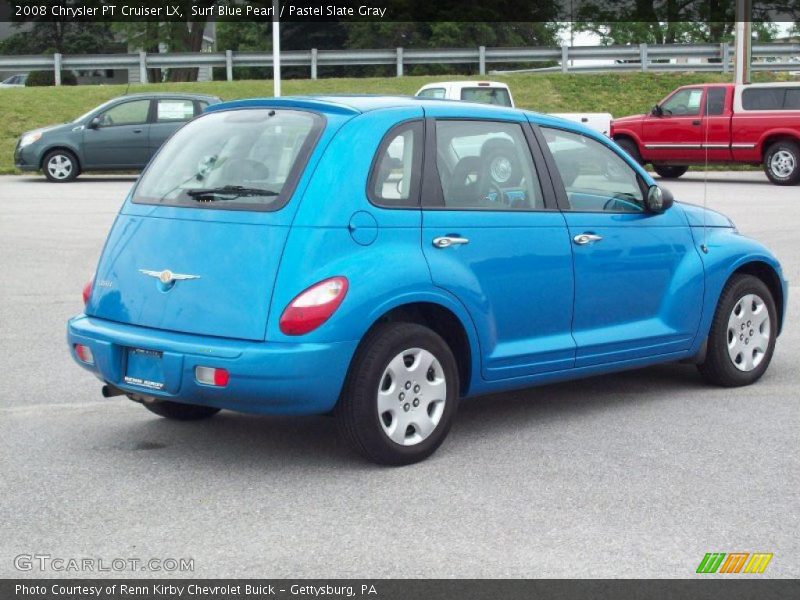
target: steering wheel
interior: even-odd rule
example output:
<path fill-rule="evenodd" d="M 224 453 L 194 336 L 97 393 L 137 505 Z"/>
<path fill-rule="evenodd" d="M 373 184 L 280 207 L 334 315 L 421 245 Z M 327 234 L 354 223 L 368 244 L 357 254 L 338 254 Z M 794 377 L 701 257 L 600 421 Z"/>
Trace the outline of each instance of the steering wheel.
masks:
<path fill-rule="evenodd" d="M 630 212 L 641 212 L 641 206 L 627 198 L 618 194 L 616 194 L 604 203 L 602 211 L 614 210 L 614 207 L 621 204 L 623 209 L 627 206 L 633 210 Z M 618 207 L 616 210 L 620 210 Z"/>
<path fill-rule="evenodd" d="M 684 104 L 680 104 L 679 106 L 678 104 L 672 112 L 671 110 L 671 114 L 683 115 L 687 113 L 688 113 L 688 106 Z"/>
<path fill-rule="evenodd" d="M 502 190 L 498 183 L 490 179 L 487 191 L 484 197 L 487 203 L 495 205 L 499 204 L 505 207 L 511 207 L 511 202 L 507 199 L 505 194 Z M 493 203 L 488 197 L 494 192 L 496 196 L 496 200 Z"/>

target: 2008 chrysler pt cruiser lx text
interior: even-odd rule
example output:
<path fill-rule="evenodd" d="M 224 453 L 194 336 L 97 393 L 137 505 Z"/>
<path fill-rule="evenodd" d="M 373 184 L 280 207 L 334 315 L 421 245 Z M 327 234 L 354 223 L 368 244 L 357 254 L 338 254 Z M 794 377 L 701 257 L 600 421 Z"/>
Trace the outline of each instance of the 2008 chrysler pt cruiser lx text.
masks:
<path fill-rule="evenodd" d="M 387 464 L 409 464 L 427 457 L 443 442 L 462 397 L 677 360 L 693 361 L 710 383 L 734 387 L 756 382 L 768 367 L 783 320 L 787 286 L 777 260 L 764 246 L 739 234 L 729 218 L 693 205 L 678 203 L 613 142 L 577 124 L 522 110 L 456 102 L 384 97 L 301 97 L 217 103 L 178 131 L 159 152 L 126 199 L 108 237 L 94 279 L 84 288 L 85 313 L 68 321 L 68 343 L 74 359 L 104 382 L 103 395 L 126 395 L 160 416 L 181 420 L 207 418 L 222 409 L 277 414 L 334 413 L 348 442 L 368 459 Z"/>

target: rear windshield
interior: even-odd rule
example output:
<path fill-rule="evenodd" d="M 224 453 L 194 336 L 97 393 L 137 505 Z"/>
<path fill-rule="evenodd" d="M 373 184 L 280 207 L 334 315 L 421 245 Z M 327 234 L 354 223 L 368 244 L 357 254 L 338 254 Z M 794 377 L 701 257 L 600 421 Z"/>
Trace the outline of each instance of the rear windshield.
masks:
<path fill-rule="evenodd" d="M 503 88 L 481 87 L 471 87 L 461 89 L 461 100 L 511 107 L 512 106 L 509 91 Z"/>
<path fill-rule="evenodd" d="M 138 203 L 241 210 L 277 210 L 287 203 L 325 122 L 320 115 L 306 111 L 260 108 L 224 111 L 208 113 L 190 122 L 170 138 L 143 174 L 135 190 L 133 201 Z"/>

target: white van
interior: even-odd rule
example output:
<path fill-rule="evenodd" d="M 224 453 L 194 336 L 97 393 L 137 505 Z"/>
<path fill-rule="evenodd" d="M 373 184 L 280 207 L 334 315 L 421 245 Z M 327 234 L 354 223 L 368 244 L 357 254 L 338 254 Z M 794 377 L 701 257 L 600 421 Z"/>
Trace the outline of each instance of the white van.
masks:
<path fill-rule="evenodd" d="M 428 84 L 419 89 L 415 95 L 417 97 L 469 101 L 511 107 L 515 107 L 511 92 L 507 84 L 493 81 L 448 81 Z M 550 113 L 554 116 L 580 123 L 609 137 L 612 118 L 611 113 Z"/>

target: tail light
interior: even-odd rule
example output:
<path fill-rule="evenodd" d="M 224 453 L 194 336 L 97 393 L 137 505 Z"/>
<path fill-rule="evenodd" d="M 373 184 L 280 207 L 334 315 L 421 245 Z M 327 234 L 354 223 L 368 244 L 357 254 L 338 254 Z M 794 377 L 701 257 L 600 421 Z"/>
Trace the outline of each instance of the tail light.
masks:
<path fill-rule="evenodd" d="M 85 306 L 87 304 L 92 292 L 94 278 L 91 278 L 84 286 L 82 292 L 82 297 Z"/>
<path fill-rule="evenodd" d="M 93 353 L 89 347 L 81 344 L 75 344 L 74 349 L 77 356 L 81 361 L 87 364 L 94 364 Z"/>
<path fill-rule="evenodd" d="M 344 277 L 339 276 L 324 280 L 307 289 L 294 298 L 284 311 L 279 322 L 280 331 L 287 335 L 302 335 L 314 330 L 328 320 L 341 304 L 348 290 L 348 280 Z"/>
<path fill-rule="evenodd" d="M 197 381 L 204 384 L 219 387 L 226 387 L 230 378 L 229 372 L 225 369 L 200 366 L 196 366 L 195 373 Z"/>

